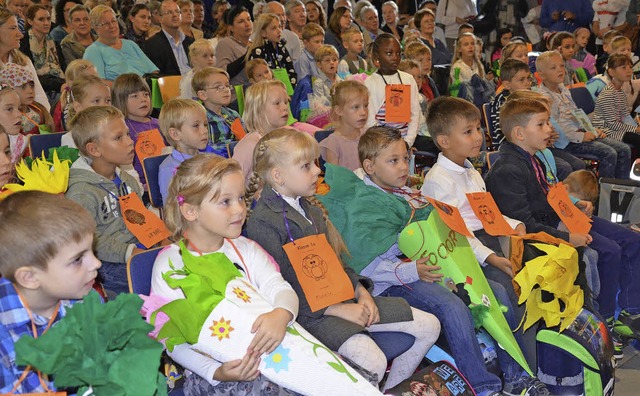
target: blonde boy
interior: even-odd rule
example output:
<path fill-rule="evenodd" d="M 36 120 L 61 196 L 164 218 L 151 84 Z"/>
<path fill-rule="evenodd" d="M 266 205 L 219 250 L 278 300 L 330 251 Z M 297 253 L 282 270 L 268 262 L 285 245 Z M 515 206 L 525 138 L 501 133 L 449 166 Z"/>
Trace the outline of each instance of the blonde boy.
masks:
<path fill-rule="evenodd" d="M 425 96 L 421 93 L 419 93 L 421 109 L 418 126 L 418 134 L 413 146 L 420 151 L 427 151 L 436 154 L 440 151 L 435 145 L 429 134 L 425 118 L 428 102 Z M 414 57 L 405 56 L 405 59 L 400 62 L 397 69 L 412 75 L 415 80 L 418 87 L 422 87 L 425 76 L 416 58 Z M 430 78 L 427 74 L 425 78 Z"/>
<path fill-rule="evenodd" d="M 432 54 L 430 48 L 420 41 L 416 42 L 413 42 L 407 45 L 404 52 L 405 59 L 412 59 L 418 62 L 422 71 L 422 81 L 418 83 L 419 90 L 429 102 L 439 96 L 440 96 L 434 80 L 430 76 L 432 69 Z"/>
<path fill-rule="evenodd" d="M 294 63 L 294 67 L 299 79 L 300 80 L 309 75 L 316 77 L 320 74 L 314 58 L 317 50 L 324 44 L 324 29 L 319 25 L 315 23 L 307 23 L 302 30 L 302 39 L 304 47 L 302 54 Z"/>
<path fill-rule="evenodd" d="M 601 74 L 605 72 L 607 62 L 608 58 L 611 53 L 611 43 L 613 39 L 621 35 L 619 31 L 613 29 L 608 31 L 603 35 L 603 39 L 602 48 L 603 52 L 597 56 L 596 63 L 596 68 L 597 72 Z"/>
<path fill-rule="evenodd" d="M 125 264 L 132 255 L 145 249 L 127 228 L 123 219 L 118 197 L 133 193 L 142 198 L 142 189 L 134 178 L 119 168 L 125 165 L 131 165 L 134 157 L 134 147 L 122 114 L 117 108 L 110 106 L 94 106 L 81 111 L 73 118 L 71 132 L 73 139 L 81 154 L 80 158 L 72 165 L 69 176 L 69 186 L 65 195 L 87 209 L 97 223 L 95 252 L 97 256 L 103 263 L 100 272 L 105 289 L 118 293 L 129 292 Z"/>
<path fill-rule="evenodd" d="M 362 33 L 356 26 L 352 26 L 341 34 L 343 45 L 347 51 L 347 53 L 340 61 L 338 68 L 338 73 L 343 77 L 349 74 L 357 74 L 367 69 L 367 62 L 359 55 L 363 52 L 364 46 L 364 38 Z"/>
<path fill-rule="evenodd" d="M 188 99 L 174 99 L 163 105 L 159 118 L 160 128 L 165 138 L 174 149 L 171 154 L 160 164 L 158 178 L 159 188 L 164 202 L 168 194 L 169 185 L 177 167 L 184 161 L 203 151 L 212 152 L 213 150 L 208 146 L 209 140 L 209 130 L 207 118 L 207 110 L 198 102 Z M 197 73 L 193 80 L 196 81 Z"/>
<path fill-rule="evenodd" d="M 244 130 L 246 130 L 238 113 L 234 110 L 227 107 L 231 101 L 231 87 L 229 83 L 229 75 L 225 70 L 213 67 L 207 67 L 195 73 L 192 83 L 192 88 L 205 108 L 208 125 L 208 133 L 209 144 L 212 148 L 214 153 L 226 157 L 228 156 L 226 146 L 235 139 L 231 126 L 236 119 L 240 119 L 240 124 Z"/>
<path fill-rule="evenodd" d="M 180 97 L 186 99 L 192 99 L 196 97 L 196 93 L 192 90 L 192 80 L 195 73 L 200 70 L 206 67 L 212 67 L 216 65 L 215 50 L 212 44 L 208 39 L 198 39 L 189 46 L 189 59 L 192 67 L 190 71 L 181 77 L 180 84 Z"/>
<path fill-rule="evenodd" d="M 12 389 L 24 372 L 25 366 L 16 366 L 14 342 L 23 336 L 32 336 L 32 324 L 41 335 L 51 319 L 54 324 L 65 316 L 67 309 L 91 290 L 101 264 L 92 251 L 95 222 L 90 214 L 80 205 L 61 196 L 35 191 L 13 193 L 0 203 L 0 273 L 0 329 L 1 339 L 0 358 L 3 362 L 0 380 L 0 394 L 13 393 Z M 16 394 L 45 392 L 35 370 L 30 370 L 16 390 Z M 49 389 L 56 390 L 53 382 L 42 376 Z M 33 236 L 37 229 L 37 237 Z"/>
<path fill-rule="evenodd" d="M 245 68 L 245 72 L 249 80 L 252 85 L 265 80 L 269 80 L 273 79 L 273 74 L 271 70 L 265 60 L 261 58 L 255 58 L 247 61 Z"/>

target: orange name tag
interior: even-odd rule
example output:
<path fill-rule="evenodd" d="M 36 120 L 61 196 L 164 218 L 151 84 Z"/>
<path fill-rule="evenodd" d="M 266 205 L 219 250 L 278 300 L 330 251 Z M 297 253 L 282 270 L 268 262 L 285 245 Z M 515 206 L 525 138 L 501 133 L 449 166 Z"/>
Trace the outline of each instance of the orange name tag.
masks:
<path fill-rule="evenodd" d="M 145 131 L 138 134 L 137 139 L 135 146 L 135 151 L 138 158 L 142 162 L 146 158 L 153 156 L 157 156 L 162 154 L 162 150 L 165 146 L 164 141 L 158 129 L 154 129 Z"/>
<path fill-rule="evenodd" d="M 429 197 L 424 197 L 435 207 L 444 223 L 451 229 L 463 235 L 471 237 L 472 235 L 467 228 L 465 223 L 457 207 L 455 207 Z"/>
<path fill-rule="evenodd" d="M 236 118 L 231 125 L 230 128 L 232 132 L 238 141 L 245 137 L 246 136 L 246 132 L 243 127 L 240 118 Z"/>
<path fill-rule="evenodd" d="M 355 294 L 353 286 L 340 261 L 332 248 L 329 244 L 324 233 L 305 237 L 286 244 L 283 247 L 293 267 L 311 309 L 313 313 L 334 304 L 340 303 L 354 298 Z"/>
<path fill-rule="evenodd" d="M 591 228 L 591 221 L 587 215 L 586 215 L 576 207 L 574 205 L 571 200 L 564 184 L 561 182 L 550 187 L 550 189 L 547 195 L 547 201 L 571 233 L 588 234 Z"/>
<path fill-rule="evenodd" d="M 389 122 L 406 123 L 410 122 L 411 118 L 411 86 L 402 84 L 393 84 L 385 86 L 385 95 L 386 105 L 385 121 Z"/>
<path fill-rule="evenodd" d="M 475 193 L 467 193 L 466 195 L 473 211 L 483 225 L 483 229 L 490 235 L 499 236 L 513 235 L 518 233 L 507 223 L 496 204 L 492 196 L 489 192 L 477 192 Z"/>
<path fill-rule="evenodd" d="M 119 203 L 123 219 L 128 229 L 147 249 L 166 238 L 168 238 L 171 234 L 164 223 L 157 215 L 145 208 L 141 200 L 134 192 L 125 196 L 119 197 Z"/>

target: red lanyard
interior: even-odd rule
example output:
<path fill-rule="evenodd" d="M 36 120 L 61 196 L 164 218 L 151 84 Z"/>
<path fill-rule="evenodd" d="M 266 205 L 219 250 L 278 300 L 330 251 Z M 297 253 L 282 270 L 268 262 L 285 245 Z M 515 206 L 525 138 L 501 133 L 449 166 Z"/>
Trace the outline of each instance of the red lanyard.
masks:
<path fill-rule="evenodd" d="M 535 156 L 530 156 L 530 159 L 535 172 L 538 183 L 546 194 L 548 193 L 550 186 L 547 180 L 546 175 L 540 164 Z"/>
<path fill-rule="evenodd" d="M 407 225 L 411 223 L 415 214 L 416 210 L 424 208 L 431 204 L 425 199 L 420 191 L 414 192 L 408 192 L 401 188 L 386 189 L 382 189 L 386 191 L 395 195 L 398 195 L 409 198 L 404 198 L 411 208 L 411 214 L 409 219 Z"/>

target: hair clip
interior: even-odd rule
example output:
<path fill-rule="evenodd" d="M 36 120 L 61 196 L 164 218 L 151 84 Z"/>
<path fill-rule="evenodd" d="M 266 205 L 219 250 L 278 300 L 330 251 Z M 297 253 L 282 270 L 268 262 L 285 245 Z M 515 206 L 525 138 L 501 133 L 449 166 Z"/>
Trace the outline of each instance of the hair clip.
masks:
<path fill-rule="evenodd" d="M 11 88 L 11 86 L 3 82 L 4 83 L 0 83 L 0 91 L 8 88 Z"/>
<path fill-rule="evenodd" d="M 184 204 L 185 200 L 184 196 L 182 195 L 178 195 L 177 198 L 178 205 L 181 206 Z"/>

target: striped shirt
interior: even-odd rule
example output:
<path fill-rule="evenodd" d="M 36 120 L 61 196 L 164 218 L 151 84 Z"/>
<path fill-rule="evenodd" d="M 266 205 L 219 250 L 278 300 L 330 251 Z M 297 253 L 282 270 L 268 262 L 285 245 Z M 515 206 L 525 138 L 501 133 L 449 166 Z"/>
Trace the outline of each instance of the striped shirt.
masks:
<path fill-rule="evenodd" d="M 621 141 L 625 133 L 635 133 L 637 124 L 630 115 L 627 105 L 627 98 L 625 94 L 622 90 L 616 88 L 610 83 L 600 94 L 597 98 L 592 122 L 594 127 L 602 129 L 610 139 Z"/>

